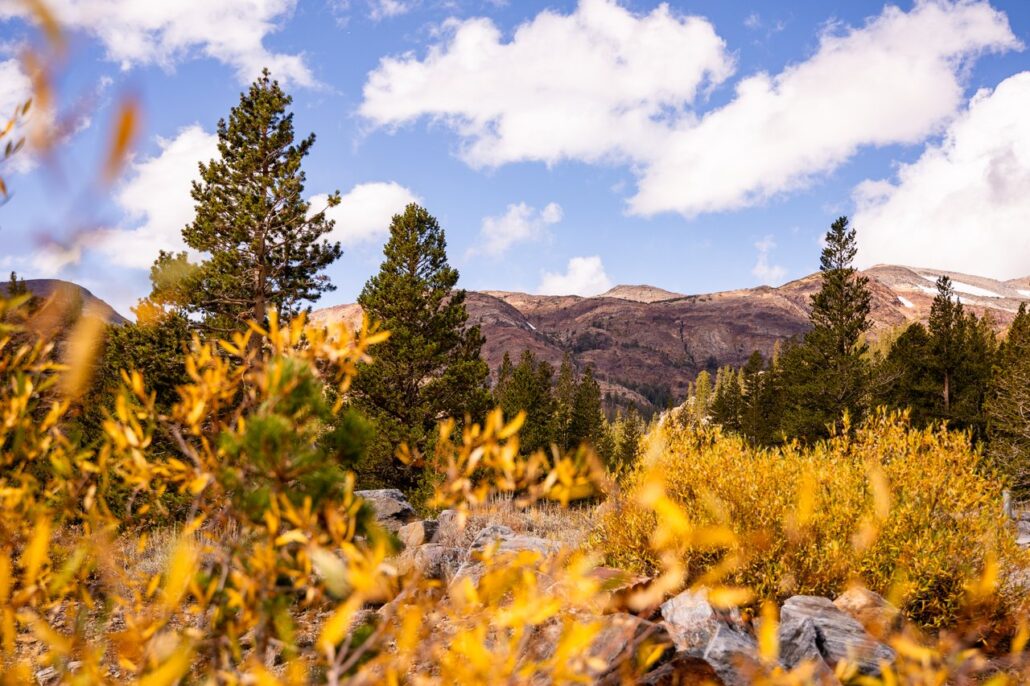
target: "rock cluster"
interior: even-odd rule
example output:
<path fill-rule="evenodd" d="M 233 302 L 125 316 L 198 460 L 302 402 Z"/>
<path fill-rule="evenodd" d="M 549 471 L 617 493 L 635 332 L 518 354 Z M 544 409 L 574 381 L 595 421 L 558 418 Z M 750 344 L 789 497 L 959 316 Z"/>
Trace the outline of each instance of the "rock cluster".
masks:
<path fill-rule="evenodd" d="M 592 618 L 603 625 L 589 650 L 595 683 L 610 686 L 626 683 L 627 673 L 644 647 L 661 651 L 660 657 L 645 675 L 634 677 L 636 683 L 657 686 L 704 683 L 743 686 L 772 665 L 762 662 L 754 627 L 736 610 L 719 610 L 710 603 L 705 588 L 685 591 L 663 603 L 652 616 L 624 611 L 615 603 L 609 614 Z M 875 677 L 896 658 L 893 650 L 877 638 L 898 626 L 900 612 L 882 597 L 866 589 L 851 588 L 833 600 L 815 596 L 793 596 L 782 604 L 778 629 L 780 666 L 790 670 L 803 662 L 814 666 L 813 682 L 820 684 L 839 684 L 837 673 Z M 521 534 L 499 523 L 489 523 L 472 535 L 465 532 L 457 512 L 443 511 L 436 520 L 416 520 L 413 509 L 397 491 L 369 491 L 368 499 L 382 525 L 394 532 L 405 547 L 397 558 L 400 569 L 448 584 L 465 577 L 478 581 L 484 569 L 478 557 L 485 549 L 512 553 L 527 550 L 548 556 L 558 552 L 559 544 L 548 539 Z M 556 622 L 537 628 L 525 649 L 528 659 L 545 658 L 553 648 L 561 626 Z M 597 568 L 597 576 L 612 586 L 613 598 L 622 589 L 639 586 L 643 580 L 615 569 Z"/>

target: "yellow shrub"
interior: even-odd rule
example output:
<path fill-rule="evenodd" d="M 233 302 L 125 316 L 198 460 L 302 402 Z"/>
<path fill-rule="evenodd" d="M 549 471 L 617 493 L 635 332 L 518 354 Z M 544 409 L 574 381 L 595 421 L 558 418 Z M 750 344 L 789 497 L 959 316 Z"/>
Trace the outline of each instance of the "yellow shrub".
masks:
<path fill-rule="evenodd" d="M 655 428 L 647 438 L 647 456 L 608 505 L 591 540 L 612 565 L 654 575 L 665 563 L 653 540 L 660 514 L 647 505 L 646 491 L 658 483 L 695 532 L 726 530 L 727 543 L 713 535 L 695 537 L 693 544 L 680 545 L 675 549 L 689 583 L 714 570 L 728 583 L 750 588 L 757 597 L 785 597 L 796 594 L 834 595 L 856 580 L 896 600 L 913 620 L 935 627 L 955 620 L 971 579 L 981 578 L 986 567 L 998 563 L 1003 571 L 1025 563 L 1026 554 L 1019 551 L 1002 513 L 997 483 L 979 471 L 980 457 L 964 434 L 938 429 L 914 431 L 904 415 L 880 413 L 854 433 L 806 448 L 793 445 L 775 449 L 753 449 L 742 439 L 713 430 L 668 425 Z M 1002 583 L 1003 605 L 1017 602 Z"/>

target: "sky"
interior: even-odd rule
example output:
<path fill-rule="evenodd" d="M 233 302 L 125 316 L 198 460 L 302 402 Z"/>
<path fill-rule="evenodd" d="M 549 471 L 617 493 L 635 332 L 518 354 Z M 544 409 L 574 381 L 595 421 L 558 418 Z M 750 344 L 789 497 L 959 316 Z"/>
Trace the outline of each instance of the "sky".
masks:
<path fill-rule="evenodd" d="M 649 284 L 686 294 L 788 282 L 817 270 L 821 238 L 834 218 L 848 214 L 858 234 L 858 266 L 888 263 L 950 270 L 1004 279 L 1030 275 L 1030 4 L 1027 0 L 879 2 L 676 0 L 222 0 L 49 0 L 69 40 L 55 88 L 70 117 L 57 160 L 24 150 L 0 168 L 12 196 L 0 209 L 0 269 L 27 277 L 75 280 L 125 313 L 149 288 L 149 269 L 159 250 L 183 250 L 180 231 L 194 213 L 189 191 L 198 163 L 216 156 L 216 126 L 264 66 L 292 95 L 296 133 L 318 137 L 305 163 L 306 195 L 317 208 L 336 190 L 344 200 L 329 212 L 345 255 L 327 271 L 336 287 L 315 306 L 352 302 L 378 266 L 392 214 L 417 201 L 440 220 L 463 288 L 592 295 L 618 284 Z M 0 0 L 0 114 L 7 115 L 31 90 L 21 54 L 42 39 L 22 0 Z M 142 124 L 133 153 L 118 181 L 105 185 L 100 174 L 115 112 L 126 101 L 138 104 Z"/>

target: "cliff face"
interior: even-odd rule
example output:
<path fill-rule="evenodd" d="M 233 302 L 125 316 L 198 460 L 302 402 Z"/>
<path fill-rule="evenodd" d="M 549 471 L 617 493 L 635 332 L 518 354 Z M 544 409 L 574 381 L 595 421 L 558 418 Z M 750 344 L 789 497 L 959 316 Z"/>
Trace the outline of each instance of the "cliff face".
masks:
<path fill-rule="evenodd" d="M 683 295 L 648 286 L 619 286 L 597 297 L 549 296 L 497 291 L 469 292 L 467 303 L 471 321 L 480 325 L 486 339 L 483 355 L 494 371 L 507 351 L 514 359 L 526 348 L 557 367 L 566 351 L 580 369 L 592 365 L 605 393 L 648 409 L 663 406 L 667 398 L 682 399 L 688 384 L 700 370 L 728 364 L 741 365 L 756 348 L 768 356 L 776 342 L 804 333 L 808 325 L 809 297 L 820 287 L 817 273 L 776 288 L 762 287 L 700 295 Z M 935 291 L 934 282 L 941 271 L 893 266 L 879 266 L 866 270 L 873 296 L 874 336 L 916 320 L 926 321 Z M 1005 282 L 948 272 L 964 305 L 979 314 L 989 311 L 999 328 L 1009 325 L 1021 301 L 1030 301 L 1030 278 Z M 342 318 L 352 322 L 360 321 L 360 309 L 354 304 L 317 310 L 312 318 L 323 321 Z"/>

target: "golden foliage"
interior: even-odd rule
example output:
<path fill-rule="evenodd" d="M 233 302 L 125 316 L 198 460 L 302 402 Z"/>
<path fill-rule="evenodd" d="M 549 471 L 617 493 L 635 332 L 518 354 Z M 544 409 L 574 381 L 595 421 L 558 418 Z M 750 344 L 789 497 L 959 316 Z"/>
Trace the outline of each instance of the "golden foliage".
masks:
<path fill-rule="evenodd" d="M 857 581 L 893 600 L 913 619 L 926 626 L 953 625 L 971 600 L 992 597 L 1011 611 L 1022 599 L 1011 596 L 1012 586 L 998 570 L 1019 570 L 1027 564 L 1026 553 L 1019 551 L 1001 509 L 998 483 L 982 472 L 981 456 L 970 446 L 968 436 L 942 429 L 912 430 L 904 415 L 879 413 L 851 436 L 843 435 L 805 449 L 795 444 L 775 449 L 754 449 L 740 438 L 713 430 L 664 424 L 648 435 L 649 453 L 627 481 L 623 493 L 608 504 L 592 541 L 611 564 L 646 573 L 680 572 L 688 583 L 710 583 L 713 578 L 753 591 L 757 598 L 783 598 L 797 594 L 833 596 Z"/>

